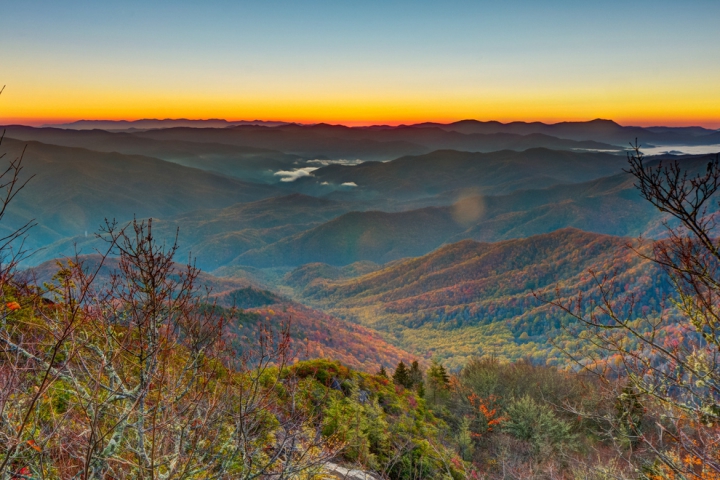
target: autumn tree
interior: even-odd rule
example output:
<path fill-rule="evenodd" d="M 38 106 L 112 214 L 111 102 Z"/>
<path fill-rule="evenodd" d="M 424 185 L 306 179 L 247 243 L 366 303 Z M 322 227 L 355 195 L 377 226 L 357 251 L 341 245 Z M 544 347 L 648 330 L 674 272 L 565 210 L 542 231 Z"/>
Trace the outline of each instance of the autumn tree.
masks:
<path fill-rule="evenodd" d="M 611 436 L 629 438 L 620 444 L 627 448 L 640 442 L 660 462 L 655 472 L 659 478 L 719 478 L 720 470 L 720 240 L 717 234 L 718 190 L 720 186 L 720 159 L 647 162 L 636 144 L 628 159 L 630 173 L 640 194 L 666 216 L 664 238 L 629 246 L 635 253 L 663 271 L 673 288 L 673 295 L 667 299 L 660 313 L 637 311 L 638 297 L 624 293 L 612 272 L 591 272 L 600 293 L 598 297 L 551 302 L 584 328 L 583 336 L 598 348 L 598 355 L 572 356 L 581 367 L 604 378 L 610 394 L 615 396 L 616 412 L 611 412 L 605 419 L 612 427 Z M 641 404 L 655 412 L 651 426 Z"/>
<path fill-rule="evenodd" d="M 198 271 L 191 263 L 183 266 L 173 262 L 177 244 L 162 245 L 153 238 L 151 223 L 133 222 L 123 228 L 111 222 L 101 236 L 108 241 L 108 250 L 88 265 L 78 258 L 59 262 L 55 282 L 44 289 L 21 283 L 3 284 L 6 308 L 1 312 L 0 388 L 0 478 L 44 477 L 77 478 L 252 478 L 274 475 L 288 477 L 316 470 L 342 446 L 322 439 L 316 431 L 318 420 L 296 400 L 300 384 L 293 375 L 281 374 L 292 357 L 288 327 L 277 330 L 262 324 L 257 325 L 256 348 L 239 355 L 224 341 L 225 325 L 235 314 L 215 306 L 207 291 L 197 285 Z"/>

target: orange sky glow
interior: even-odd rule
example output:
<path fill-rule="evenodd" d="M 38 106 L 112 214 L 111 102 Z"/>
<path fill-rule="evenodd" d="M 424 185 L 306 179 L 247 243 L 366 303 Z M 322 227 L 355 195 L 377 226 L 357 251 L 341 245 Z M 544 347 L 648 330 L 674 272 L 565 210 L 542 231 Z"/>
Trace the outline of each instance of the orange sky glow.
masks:
<path fill-rule="evenodd" d="M 720 31 L 715 24 L 720 15 L 720 1 L 704 0 L 689 3 L 655 0 L 586 2 L 510 0 L 503 2 L 457 0 L 450 5 L 439 2 L 325 2 L 256 2 L 219 0 L 207 2 L 53 2 L 42 0 L 36 2 L 10 2 L 0 17 L 0 83 L 8 86 L 0 97 L 0 122 L 36 125 L 85 119 L 214 118 L 359 125 L 457 121 L 461 119 L 558 122 L 611 119 L 623 125 L 701 126 L 720 129 Z"/>
<path fill-rule="evenodd" d="M 598 98 L 591 102 L 576 102 L 572 95 L 558 96 L 552 99 L 532 97 L 532 93 L 508 92 L 503 96 L 487 97 L 469 95 L 464 99 L 457 95 L 445 95 L 435 99 L 418 95 L 417 99 L 371 98 L 364 101 L 353 98 L 328 100 L 319 94 L 314 98 L 294 99 L 286 96 L 279 101 L 260 97 L 255 99 L 241 98 L 184 98 L 180 97 L 146 98 L 152 94 L 139 93 L 119 97 L 111 92 L 99 93 L 94 96 L 70 95 L 65 92 L 57 92 L 58 100 L 52 101 L 51 94 L 37 95 L 23 89 L 15 95 L 9 87 L 0 98 L 0 124 L 20 124 L 37 126 L 48 124 L 67 123 L 78 120 L 133 120 L 149 118 L 179 118 L 198 119 L 221 118 L 231 121 L 240 120 L 271 120 L 311 124 L 320 122 L 352 126 L 413 124 L 423 122 L 447 123 L 464 119 L 493 120 L 502 122 L 523 121 L 537 121 L 548 123 L 567 121 L 585 121 L 597 118 L 611 119 L 623 125 L 654 126 L 702 126 L 708 128 L 720 128 L 720 101 L 697 100 L 694 95 L 676 95 L 661 105 L 650 99 L 644 101 L 630 100 L 632 93 L 608 98 Z"/>

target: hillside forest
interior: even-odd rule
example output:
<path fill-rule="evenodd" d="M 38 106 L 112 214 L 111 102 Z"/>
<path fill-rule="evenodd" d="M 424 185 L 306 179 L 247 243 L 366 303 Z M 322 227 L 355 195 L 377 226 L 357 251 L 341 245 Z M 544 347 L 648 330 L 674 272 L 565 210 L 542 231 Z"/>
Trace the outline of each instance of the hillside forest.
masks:
<path fill-rule="evenodd" d="M 198 479 L 720 479 L 720 329 L 717 222 L 720 158 L 712 151 L 720 142 L 720 132 L 704 129 L 626 127 L 611 121 L 540 123 L 463 122 L 369 127 L 275 123 L 194 123 L 154 120 L 146 124 L 89 121 L 53 127 L 5 126 L 0 148 L 0 319 L 0 479 L 103 479 L 107 478 Z M 705 146 L 709 154 L 684 154 L 676 149 Z M 645 146 L 668 151 L 646 157 Z"/>

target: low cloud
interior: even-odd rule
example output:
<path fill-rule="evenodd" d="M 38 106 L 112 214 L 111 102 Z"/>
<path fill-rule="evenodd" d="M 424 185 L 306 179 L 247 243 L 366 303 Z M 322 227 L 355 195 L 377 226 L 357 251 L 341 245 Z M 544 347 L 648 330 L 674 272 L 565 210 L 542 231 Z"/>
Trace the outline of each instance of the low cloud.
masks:
<path fill-rule="evenodd" d="M 312 172 L 319 168 L 313 167 L 306 167 L 292 170 L 283 170 L 275 172 L 274 175 L 282 177 L 281 180 L 283 182 L 292 182 L 298 179 L 298 178 L 312 176 Z"/>
<path fill-rule="evenodd" d="M 307 161 L 307 163 L 318 164 L 324 166 L 332 165 L 336 164 L 348 166 L 352 166 L 357 165 L 363 163 L 363 160 L 359 159 L 352 160 L 348 159 L 312 159 Z"/>
<path fill-rule="evenodd" d="M 345 182 L 341 184 L 341 186 L 352 187 L 357 187 L 358 185 L 354 182 Z"/>

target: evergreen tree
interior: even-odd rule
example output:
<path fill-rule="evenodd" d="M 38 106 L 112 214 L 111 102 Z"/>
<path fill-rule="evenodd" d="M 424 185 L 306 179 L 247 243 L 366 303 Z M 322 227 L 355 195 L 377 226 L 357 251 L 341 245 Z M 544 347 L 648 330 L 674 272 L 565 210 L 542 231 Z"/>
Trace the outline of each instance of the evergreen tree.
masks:
<path fill-rule="evenodd" d="M 430 368 L 428 372 L 428 377 L 434 381 L 440 388 L 445 388 L 449 387 L 449 383 L 450 379 L 444 366 L 439 363 L 434 359 Z"/>
<path fill-rule="evenodd" d="M 420 398 L 425 398 L 425 390 L 424 381 L 423 383 L 422 379 L 417 387 L 417 393 Z"/>
<path fill-rule="evenodd" d="M 389 378 L 386 370 L 384 366 L 385 365 L 381 365 L 380 369 L 377 374 L 379 376 L 386 377 L 384 378 Z"/>
<path fill-rule="evenodd" d="M 474 450 L 474 445 L 472 436 L 472 432 L 470 428 L 470 419 L 467 417 L 463 417 L 460 423 L 457 439 L 458 447 L 458 452 L 464 461 L 471 461 Z"/>
<path fill-rule="evenodd" d="M 418 387 L 422 382 L 423 378 L 423 374 L 420 369 L 419 364 L 417 360 L 412 362 L 411 367 L 409 373 L 410 380 L 413 387 Z"/>
<path fill-rule="evenodd" d="M 410 388 L 412 385 L 409 371 L 403 361 L 400 361 L 393 375 L 393 380 L 395 384 L 400 385 L 406 388 Z"/>
<path fill-rule="evenodd" d="M 433 360 L 427 376 L 428 388 L 430 394 L 430 398 L 433 402 L 437 402 L 447 397 L 449 389 L 450 378 L 445 369 L 440 363 L 435 360 Z"/>

